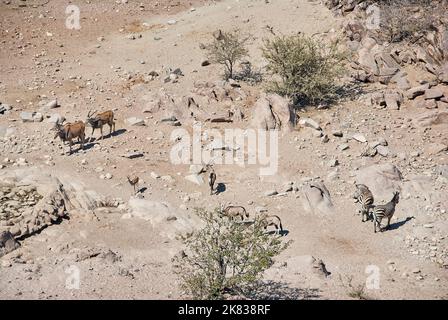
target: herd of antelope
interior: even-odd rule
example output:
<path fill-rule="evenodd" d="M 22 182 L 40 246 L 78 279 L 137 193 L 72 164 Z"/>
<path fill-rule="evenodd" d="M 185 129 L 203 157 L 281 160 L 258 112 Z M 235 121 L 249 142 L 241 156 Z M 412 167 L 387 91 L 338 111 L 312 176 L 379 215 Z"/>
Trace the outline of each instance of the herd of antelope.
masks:
<path fill-rule="evenodd" d="M 236 206 L 230 205 L 225 207 L 221 205 L 219 212 L 221 215 L 226 217 L 232 220 L 239 219 L 242 223 L 245 219 L 249 219 L 249 214 L 246 209 L 242 206 Z M 284 231 L 280 217 L 276 215 L 261 214 L 258 218 L 258 220 L 262 227 L 266 230 L 270 226 L 274 226 L 275 230 L 275 234 L 279 235 L 284 232 Z"/>
<path fill-rule="evenodd" d="M 86 123 L 92 128 L 91 139 L 96 129 L 100 129 L 100 139 L 104 140 L 103 130 L 103 126 L 107 124 L 110 129 L 109 136 L 115 131 L 115 122 L 113 110 L 100 113 L 93 111 L 89 111 L 85 122 L 81 121 L 77 121 L 72 123 L 57 122 L 53 130 L 56 131 L 55 138 L 59 137 L 63 143 L 69 142 L 69 154 L 72 153 L 73 140 L 77 138 L 80 145 L 80 149 L 84 149 L 84 145 L 86 140 Z M 390 227 L 390 222 L 395 212 L 395 208 L 399 200 L 399 191 L 394 192 L 393 197 L 388 203 L 381 205 L 374 205 L 374 198 L 372 193 L 366 185 L 362 184 L 356 184 L 356 191 L 353 197 L 361 206 L 360 211 L 363 222 L 370 220 L 374 222 L 374 232 L 376 233 L 378 228 L 381 232 Z M 221 207 L 221 214 L 231 219 L 239 218 L 244 222 L 244 218 L 248 219 L 249 215 L 245 208 L 241 206 L 228 206 L 226 207 Z M 265 230 L 270 226 L 274 226 L 277 234 L 283 233 L 283 229 L 281 220 L 278 216 L 263 214 L 260 220 Z M 213 165 L 207 164 L 199 173 L 208 173 L 208 183 L 210 190 L 210 195 L 216 194 L 215 184 L 217 177 Z M 138 177 L 128 177 L 128 181 L 134 188 L 134 194 L 136 191 L 136 186 L 139 180 Z M 385 228 L 381 228 L 381 223 L 384 218 L 388 220 Z"/>
<path fill-rule="evenodd" d="M 100 113 L 97 113 L 97 111 L 89 111 L 86 119 L 86 123 L 82 121 L 78 121 L 71 123 L 64 123 L 65 119 L 61 122 L 57 122 L 53 130 L 56 131 L 55 138 L 59 137 L 63 143 L 69 142 L 70 154 L 72 153 L 73 140 L 77 138 L 80 145 L 80 149 L 84 149 L 85 140 L 86 134 L 85 132 L 86 128 L 86 124 L 92 127 L 92 131 L 91 136 L 93 136 L 95 129 L 100 129 L 101 137 L 99 138 L 104 139 L 103 132 L 103 126 L 107 124 L 110 129 L 110 136 L 115 131 L 115 127 L 114 114 L 111 110 Z"/>

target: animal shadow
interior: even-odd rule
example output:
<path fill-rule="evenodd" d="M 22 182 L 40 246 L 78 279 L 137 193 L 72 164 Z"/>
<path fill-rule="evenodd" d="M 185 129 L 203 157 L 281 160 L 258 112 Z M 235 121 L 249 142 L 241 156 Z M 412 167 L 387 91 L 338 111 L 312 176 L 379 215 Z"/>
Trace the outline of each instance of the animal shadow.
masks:
<path fill-rule="evenodd" d="M 82 151 L 86 151 L 89 150 L 94 147 L 95 143 L 88 142 L 86 141 L 83 148 L 81 148 L 80 143 L 81 142 L 77 142 L 73 144 L 72 148 L 72 152 L 70 153 L 68 150 L 64 152 L 68 155 L 68 156 L 76 154 Z M 64 148 L 66 147 L 64 144 Z"/>
<path fill-rule="evenodd" d="M 283 236 L 285 236 L 289 234 L 289 231 L 284 229 L 283 231 L 279 231 L 278 235 Z M 274 230 L 270 230 L 272 231 L 268 231 L 267 234 L 272 235 L 277 235 L 277 232 Z"/>
<path fill-rule="evenodd" d="M 217 186 L 215 193 L 217 195 L 226 191 L 226 187 L 224 183 L 218 183 Z"/>
<path fill-rule="evenodd" d="M 113 137 L 118 136 L 123 134 L 128 130 L 124 129 L 119 129 L 109 134 L 109 133 L 104 135 L 104 139 Z M 94 142 L 102 140 L 100 139 L 101 137 L 99 136 L 95 137 L 91 136 L 89 139 L 90 142 Z"/>
<path fill-rule="evenodd" d="M 143 187 L 139 189 L 138 188 L 137 193 L 143 193 L 149 188 L 145 187 Z"/>
<path fill-rule="evenodd" d="M 399 228 L 416 217 L 412 216 L 412 217 L 408 217 L 405 219 L 401 221 L 390 224 L 388 230 L 395 230 Z"/>

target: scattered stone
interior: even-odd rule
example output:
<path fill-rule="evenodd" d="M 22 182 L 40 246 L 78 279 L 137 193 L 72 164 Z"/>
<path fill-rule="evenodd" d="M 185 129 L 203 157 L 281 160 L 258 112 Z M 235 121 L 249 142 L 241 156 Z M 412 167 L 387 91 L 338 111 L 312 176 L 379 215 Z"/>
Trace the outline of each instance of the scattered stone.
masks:
<path fill-rule="evenodd" d="M 376 148 L 378 154 L 384 157 L 387 157 L 390 153 L 389 148 L 381 145 L 378 145 Z"/>
<path fill-rule="evenodd" d="M 353 134 L 352 139 L 353 139 L 359 142 L 363 143 L 367 142 L 367 140 L 363 134 L 355 133 L 357 134 Z"/>
<path fill-rule="evenodd" d="M 8 231 L 4 231 L 0 232 L 0 257 L 18 248 L 20 245 L 14 238 L 12 234 Z"/>
<path fill-rule="evenodd" d="M 335 166 L 339 165 L 339 161 L 337 159 L 333 159 L 329 161 L 328 166 L 331 167 L 337 167 Z"/>
<path fill-rule="evenodd" d="M 45 104 L 45 108 L 49 109 L 53 109 L 59 107 L 59 105 L 57 99 L 56 99 L 54 100 L 53 100 Z"/>
<path fill-rule="evenodd" d="M 48 118 L 47 122 L 54 124 L 61 124 L 65 121 L 65 117 L 64 117 L 59 114 L 53 114 Z"/>
<path fill-rule="evenodd" d="M 122 157 L 130 159 L 139 158 L 144 156 L 145 155 L 141 152 L 131 152 L 129 153 L 128 153 L 121 155 Z"/>
<path fill-rule="evenodd" d="M 369 144 L 370 147 L 372 148 L 376 148 L 378 146 L 388 146 L 388 144 L 385 138 L 379 138 L 379 139 Z"/>
<path fill-rule="evenodd" d="M 299 120 L 299 124 L 304 127 L 308 127 L 312 128 L 316 130 L 322 130 L 320 126 L 317 122 L 312 119 L 308 118 L 302 118 Z"/>
<path fill-rule="evenodd" d="M 438 99 L 444 96 L 444 92 L 441 90 L 437 88 L 433 88 L 431 89 L 427 89 L 425 92 L 425 99 L 427 100 L 434 99 Z"/>
<path fill-rule="evenodd" d="M 429 88 L 429 84 L 424 84 L 410 89 L 406 91 L 406 97 L 409 99 L 414 99 L 418 96 L 425 94 L 426 90 L 430 89 Z"/>
<path fill-rule="evenodd" d="M 275 190 L 271 190 L 264 193 L 266 194 L 263 194 L 267 197 L 271 196 L 278 195 L 278 192 Z"/>
<path fill-rule="evenodd" d="M 129 117 L 131 118 L 127 118 L 126 121 L 129 125 L 134 126 L 143 126 L 145 125 L 145 121 L 142 119 L 135 117 Z"/>
<path fill-rule="evenodd" d="M 385 102 L 387 107 L 390 109 L 395 110 L 399 110 L 400 106 L 403 101 L 403 97 L 401 93 L 397 92 L 386 92 L 384 95 Z"/>
<path fill-rule="evenodd" d="M 335 130 L 337 131 L 333 131 L 332 134 L 334 136 L 339 137 L 343 137 L 343 132 L 339 130 Z"/>
<path fill-rule="evenodd" d="M 150 175 L 153 179 L 159 179 L 160 177 L 161 176 L 154 172 L 151 172 Z"/>
<path fill-rule="evenodd" d="M 41 113 L 35 112 L 21 112 L 20 115 L 22 122 L 42 122 L 43 120 L 43 116 Z"/>

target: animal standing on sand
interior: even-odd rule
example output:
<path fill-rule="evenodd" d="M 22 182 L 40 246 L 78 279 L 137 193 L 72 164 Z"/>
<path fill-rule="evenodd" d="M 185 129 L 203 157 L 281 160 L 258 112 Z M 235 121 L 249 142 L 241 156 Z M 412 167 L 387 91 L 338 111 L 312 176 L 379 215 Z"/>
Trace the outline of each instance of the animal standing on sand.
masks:
<path fill-rule="evenodd" d="M 387 229 L 390 227 L 390 221 L 393 216 L 395 212 L 396 205 L 398 204 L 399 200 L 399 193 L 400 192 L 396 191 L 393 194 L 393 199 L 392 197 L 391 201 L 384 205 L 380 205 L 374 206 L 373 211 L 374 227 L 374 231 L 376 234 L 377 230 L 377 225 L 381 233 L 384 229 L 381 226 L 381 222 L 383 218 L 387 218 L 388 219 L 387 226 L 384 228 Z"/>
<path fill-rule="evenodd" d="M 277 215 L 266 215 L 266 214 L 261 216 L 260 220 L 263 227 L 266 230 L 268 226 L 274 226 L 276 230 L 276 234 L 280 234 L 281 231 L 283 234 L 283 229 L 282 225 L 281 220 Z"/>
<path fill-rule="evenodd" d="M 361 206 L 360 212 L 362 216 L 362 222 L 368 221 L 370 219 L 369 214 L 370 209 L 373 208 L 374 198 L 372 193 L 368 187 L 366 185 L 362 184 L 356 184 L 357 189 L 354 194 L 353 197 Z"/>
<path fill-rule="evenodd" d="M 135 176 L 129 177 L 131 176 L 127 176 L 127 179 L 130 185 L 133 186 L 134 190 L 134 194 L 138 193 L 136 191 L 136 187 L 139 181 L 139 177 Z"/>
<path fill-rule="evenodd" d="M 216 181 L 216 179 L 217 177 L 213 167 L 211 164 L 207 164 L 205 167 L 204 166 L 198 174 L 210 172 L 209 173 L 208 178 L 208 182 L 210 189 L 210 195 L 213 195 L 215 190 L 214 186 Z"/>
<path fill-rule="evenodd" d="M 83 121 L 76 121 L 78 122 L 62 124 L 63 123 L 57 123 L 54 128 L 56 132 L 54 139 L 58 137 L 64 142 L 68 141 L 70 148 L 69 154 L 72 154 L 73 139 L 77 138 L 80 143 L 80 149 L 84 149 L 85 135 L 85 125 Z"/>
<path fill-rule="evenodd" d="M 245 217 L 248 218 L 249 218 L 249 214 L 244 207 L 240 206 L 228 206 L 225 208 L 222 207 L 221 214 L 228 217 L 233 220 L 234 219 L 238 217 L 240 217 L 241 221 L 243 221 Z"/>
<path fill-rule="evenodd" d="M 114 115 L 113 111 L 110 110 L 97 114 L 97 111 L 89 111 L 86 122 L 92 127 L 92 133 L 91 135 L 93 136 L 95 129 L 100 129 L 101 137 L 100 139 L 103 140 L 104 139 L 103 132 L 103 126 L 107 124 L 110 128 L 110 134 L 111 136 L 114 131 L 115 133 L 115 126 Z"/>

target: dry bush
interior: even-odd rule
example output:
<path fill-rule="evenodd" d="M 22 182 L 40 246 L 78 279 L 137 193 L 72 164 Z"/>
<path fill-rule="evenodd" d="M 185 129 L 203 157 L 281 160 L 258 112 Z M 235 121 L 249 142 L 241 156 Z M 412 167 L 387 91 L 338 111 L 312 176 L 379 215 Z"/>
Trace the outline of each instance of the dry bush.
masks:
<path fill-rule="evenodd" d="M 268 87 L 268 91 L 293 98 L 296 103 L 315 103 L 325 101 L 329 101 L 334 99 L 338 88 L 336 84 L 337 80 L 342 73 L 342 68 L 345 55 L 337 49 L 337 45 L 333 44 L 326 46 L 320 41 L 301 34 L 287 36 L 278 36 L 271 40 L 269 39 L 264 41 L 263 56 L 267 61 L 267 71 L 274 77 Z"/>
<path fill-rule="evenodd" d="M 374 3 L 380 7 L 380 27 L 376 34 L 377 38 L 381 41 L 386 41 L 390 43 L 396 43 L 404 41 L 416 42 L 429 31 L 433 29 L 433 25 L 439 13 L 437 7 L 431 0 L 381 0 Z"/>
<path fill-rule="evenodd" d="M 238 295 L 245 295 L 260 279 L 263 272 L 273 264 L 273 258 L 288 246 L 289 242 L 283 243 L 279 237 L 275 237 L 266 233 L 262 224 L 256 220 L 251 224 L 236 222 L 220 214 L 219 209 L 215 209 L 214 213 L 199 209 L 197 213 L 204 222 L 206 226 L 185 239 L 186 249 L 186 254 L 174 258 L 174 269 L 181 281 L 181 287 L 185 293 L 194 299 L 222 299 L 225 294 Z"/>
<path fill-rule="evenodd" d="M 220 64 L 225 67 L 225 71 L 224 76 L 226 80 L 233 79 L 235 66 L 237 63 L 247 56 L 248 52 L 246 45 L 248 38 L 247 36 L 243 36 L 238 29 L 231 31 L 219 31 L 219 37 L 215 37 L 212 43 L 206 46 L 207 56 L 211 63 Z"/>
<path fill-rule="evenodd" d="M 365 289 L 366 289 L 364 284 L 356 284 L 358 285 L 353 284 L 353 277 L 351 276 L 347 276 L 346 275 L 345 280 L 340 274 L 339 279 L 342 285 L 345 289 L 347 293 L 347 294 L 350 298 L 362 300 L 371 300 L 371 298 L 365 293 Z"/>

